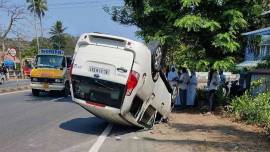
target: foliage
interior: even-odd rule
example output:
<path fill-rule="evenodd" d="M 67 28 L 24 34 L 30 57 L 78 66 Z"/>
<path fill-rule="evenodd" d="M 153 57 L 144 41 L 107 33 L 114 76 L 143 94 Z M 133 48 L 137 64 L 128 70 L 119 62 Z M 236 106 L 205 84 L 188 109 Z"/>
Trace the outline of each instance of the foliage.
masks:
<path fill-rule="evenodd" d="M 67 28 L 63 27 L 63 25 L 61 21 L 56 21 L 56 22 L 51 28 L 49 34 L 51 35 L 50 39 L 53 47 L 55 49 L 63 49 L 66 44 L 65 39 L 64 32 L 66 29 Z"/>
<path fill-rule="evenodd" d="M 247 91 L 243 96 L 238 97 L 233 100 L 230 105 L 230 111 L 236 118 L 241 119 L 251 124 L 255 124 L 263 126 L 270 132 L 270 92 L 259 94 L 259 95 L 255 97 L 251 96 Z"/>
<path fill-rule="evenodd" d="M 74 37 L 68 34 L 64 34 L 65 45 L 64 48 L 62 48 L 65 52 L 66 55 L 73 55 L 74 49 L 75 46 L 78 38 L 76 37 Z M 31 58 L 36 56 L 38 52 L 37 50 L 36 39 L 33 39 L 29 45 L 29 46 L 23 49 L 22 53 L 22 57 L 24 58 L 29 57 Z M 52 44 L 50 39 L 46 38 L 43 38 L 39 37 L 40 40 L 42 40 L 42 48 L 47 49 L 51 49 L 53 48 L 53 44 Z"/>
<path fill-rule="evenodd" d="M 64 34 L 65 44 L 64 49 L 62 50 L 64 50 L 66 55 L 73 55 L 75 48 L 78 38 L 79 37 L 75 37 L 73 36 L 68 34 Z"/>
<path fill-rule="evenodd" d="M 47 4 L 47 0 L 26 0 L 27 3 L 29 3 L 28 10 L 32 11 L 30 12 L 35 12 L 38 17 L 41 18 L 45 16 L 45 11 L 49 10 L 48 9 Z"/>
<path fill-rule="evenodd" d="M 43 30 L 42 19 L 45 15 L 45 11 L 48 11 L 47 0 L 27 0 L 25 1 L 29 4 L 27 9 L 31 11 L 29 12 L 34 12 L 34 14 L 39 18 L 41 33 L 42 38 L 43 36 Z"/>
<path fill-rule="evenodd" d="M 231 69 L 231 68 L 236 60 L 233 58 L 241 59 L 242 57 L 240 51 L 244 43 L 244 39 L 240 36 L 242 32 L 256 29 L 268 24 L 261 19 L 261 12 L 262 14 L 266 2 L 261 0 L 256 0 L 252 1 L 248 0 L 239 1 L 231 0 L 175 0 L 167 0 L 163 1 L 159 0 L 125 0 L 125 4 L 122 6 L 117 6 L 110 8 L 107 7 L 103 9 L 109 13 L 114 21 L 127 25 L 136 25 L 141 29 L 136 33 L 146 41 L 153 40 L 159 40 L 168 54 L 167 58 L 170 62 L 182 64 L 205 70 L 205 66 L 210 64 L 215 66 L 213 68 Z M 169 58 L 173 56 L 173 60 Z M 198 62 L 195 65 L 194 61 Z"/>
<path fill-rule="evenodd" d="M 267 57 L 264 62 L 258 64 L 256 68 L 259 69 L 269 69 L 270 67 L 270 57 Z"/>

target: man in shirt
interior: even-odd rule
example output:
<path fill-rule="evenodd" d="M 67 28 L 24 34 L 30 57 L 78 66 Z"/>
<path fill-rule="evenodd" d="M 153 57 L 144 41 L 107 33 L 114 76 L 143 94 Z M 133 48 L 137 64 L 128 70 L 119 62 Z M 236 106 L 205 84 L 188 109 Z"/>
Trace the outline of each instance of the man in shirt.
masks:
<path fill-rule="evenodd" d="M 214 98 L 220 84 L 220 77 L 217 71 L 218 70 L 211 69 L 210 76 L 209 80 L 210 78 L 209 94 L 209 106 L 208 113 L 212 112 L 214 109 L 214 104 L 215 106 L 214 99 Z"/>

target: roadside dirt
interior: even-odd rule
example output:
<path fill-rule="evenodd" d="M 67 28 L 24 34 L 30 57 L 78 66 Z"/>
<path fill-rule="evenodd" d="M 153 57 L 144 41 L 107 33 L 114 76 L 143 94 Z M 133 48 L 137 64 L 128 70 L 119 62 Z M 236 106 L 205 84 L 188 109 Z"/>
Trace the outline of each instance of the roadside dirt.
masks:
<path fill-rule="evenodd" d="M 204 115 L 190 110 L 179 112 L 175 112 L 171 114 L 169 124 L 160 124 L 156 125 L 154 129 L 148 132 L 144 139 L 150 141 L 154 141 L 155 145 L 153 145 L 156 151 L 161 152 L 228 152 L 270 152 L 270 139 L 263 133 L 263 129 L 257 127 L 234 122 L 230 119 L 215 115 Z"/>
<path fill-rule="evenodd" d="M 16 91 L 26 90 L 30 89 L 30 86 L 28 85 L 24 85 L 26 86 L 21 86 L 13 88 L 0 88 L 0 94 L 3 93 L 15 92 Z"/>

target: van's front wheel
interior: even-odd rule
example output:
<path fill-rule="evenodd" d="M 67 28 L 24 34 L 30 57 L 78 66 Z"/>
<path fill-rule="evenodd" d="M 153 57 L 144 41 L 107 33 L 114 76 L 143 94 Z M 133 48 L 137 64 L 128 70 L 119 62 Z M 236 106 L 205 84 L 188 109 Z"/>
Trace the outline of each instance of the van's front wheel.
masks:
<path fill-rule="evenodd" d="M 163 57 L 163 53 L 161 47 L 159 47 L 153 52 L 152 57 L 152 77 L 155 82 L 159 77 L 159 73 L 161 69 L 161 64 Z"/>

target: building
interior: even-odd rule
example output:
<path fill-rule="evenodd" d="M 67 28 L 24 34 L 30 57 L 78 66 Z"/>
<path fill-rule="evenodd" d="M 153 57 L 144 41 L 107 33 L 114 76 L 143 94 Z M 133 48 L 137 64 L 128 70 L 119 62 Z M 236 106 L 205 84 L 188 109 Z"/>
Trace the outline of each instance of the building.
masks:
<path fill-rule="evenodd" d="M 248 32 L 244 33 L 241 34 L 246 37 L 247 37 L 247 45 L 245 49 L 245 58 L 244 62 L 241 63 L 236 66 L 241 67 L 255 67 L 259 64 L 258 63 L 264 62 L 263 61 L 266 57 L 270 56 L 270 27 L 265 27 L 267 28 L 264 28 Z M 258 44 L 254 42 L 254 38 L 258 36 L 261 36 L 261 41 L 259 45 L 259 46 L 256 45 Z M 270 11 L 265 11 L 267 12 L 262 13 L 262 15 L 266 16 L 270 14 Z"/>

